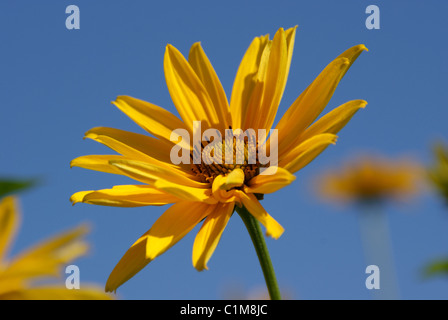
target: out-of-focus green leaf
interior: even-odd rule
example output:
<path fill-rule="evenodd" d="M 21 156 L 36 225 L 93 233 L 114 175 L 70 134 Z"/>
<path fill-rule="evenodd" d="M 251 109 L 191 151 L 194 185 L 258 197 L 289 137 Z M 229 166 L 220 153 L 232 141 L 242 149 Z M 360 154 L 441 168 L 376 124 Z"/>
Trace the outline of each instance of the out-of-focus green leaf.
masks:
<path fill-rule="evenodd" d="M 443 275 L 448 275 L 448 258 L 436 261 L 430 264 L 426 267 L 424 271 L 424 275 L 428 277 L 430 276 Z"/>
<path fill-rule="evenodd" d="M 448 202 L 448 146 L 439 143 L 435 147 L 433 152 L 435 159 L 435 163 L 430 167 L 428 171 L 429 177 L 432 182 L 434 186 L 439 192 Z"/>
<path fill-rule="evenodd" d="M 36 185 L 37 181 L 35 180 L 24 180 L 4 179 L 0 179 L 0 198 L 12 193 L 18 192 L 27 189 Z"/>

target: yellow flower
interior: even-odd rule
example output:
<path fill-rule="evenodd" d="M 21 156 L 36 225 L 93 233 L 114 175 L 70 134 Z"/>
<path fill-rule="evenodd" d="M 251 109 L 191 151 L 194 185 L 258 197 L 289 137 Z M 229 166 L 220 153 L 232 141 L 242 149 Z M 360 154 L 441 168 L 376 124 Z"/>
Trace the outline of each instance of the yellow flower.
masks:
<path fill-rule="evenodd" d="M 87 250 L 87 244 L 79 238 L 87 232 L 86 227 L 79 227 L 36 245 L 12 259 L 7 260 L 5 256 L 15 235 L 20 220 L 15 197 L 10 196 L 0 200 L 0 300 L 62 300 L 95 299 L 110 299 L 110 297 L 99 289 L 93 286 L 77 289 L 68 289 L 63 285 L 37 285 L 32 282 L 47 278 L 60 276 L 60 271 L 67 263 L 84 254 Z"/>
<path fill-rule="evenodd" d="M 343 202 L 349 201 L 360 202 L 381 201 L 390 199 L 399 200 L 409 199 L 421 191 L 421 185 L 423 174 L 422 167 L 410 160 L 392 160 L 381 158 L 377 156 L 364 156 L 347 163 L 341 168 L 337 168 L 321 176 L 318 185 L 319 191 L 322 196 L 328 199 Z"/>
<path fill-rule="evenodd" d="M 362 100 L 348 101 L 312 124 L 327 105 L 341 79 L 362 51 L 367 50 L 364 45 L 358 45 L 349 49 L 333 60 L 297 99 L 276 126 L 278 143 L 272 142 L 272 134 L 266 144 L 266 150 L 277 151 L 278 157 L 277 166 L 271 166 L 261 175 L 260 152 L 254 165 L 248 159 L 251 149 L 247 138 L 242 146 L 222 144 L 211 152 L 210 156 L 224 157 L 224 153 L 229 150 L 244 150 L 244 163 L 208 164 L 204 162 L 189 164 L 182 163 L 174 164 L 170 156 L 174 145 L 179 146 L 178 151 L 188 150 L 188 156 L 194 159 L 197 154 L 203 154 L 209 143 L 204 141 L 197 149 L 185 143 L 184 136 L 172 135 L 173 131 L 180 129 L 191 137 L 199 120 L 202 129 L 216 129 L 224 136 L 224 129 L 264 129 L 268 132 L 272 128 L 277 110 L 285 87 L 293 51 L 296 27 L 287 30 L 279 29 L 271 41 L 268 35 L 255 38 L 247 50 L 238 69 L 229 104 L 218 77 L 199 43 L 192 45 L 187 61 L 179 51 L 171 45 L 166 46 L 164 70 L 169 93 L 182 120 L 159 106 L 127 96 L 120 96 L 112 103 L 154 137 L 104 127 L 91 129 L 85 136 L 106 145 L 122 155 L 97 155 L 83 156 L 73 160 L 71 166 L 124 175 L 143 183 L 139 185 L 122 185 L 103 190 L 77 192 L 70 198 L 73 203 L 83 202 L 91 204 L 128 207 L 173 204 L 155 223 L 152 228 L 140 237 L 125 254 L 111 273 L 106 285 L 106 291 L 113 291 L 137 273 L 147 264 L 175 244 L 199 223 L 204 220 L 194 242 L 192 259 L 194 267 L 198 270 L 207 269 L 207 264 L 236 205 L 245 207 L 266 229 L 266 234 L 274 238 L 279 238 L 285 229 L 264 210 L 259 201 L 263 194 L 272 193 L 289 184 L 296 178 L 292 174 L 304 167 L 329 145 L 336 143 L 336 134 L 366 102 Z"/>
<path fill-rule="evenodd" d="M 434 164 L 429 170 L 429 175 L 431 180 L 433 184 L 444 197 L 448 200 L 448 147 L 438 143 L 434 150 L 434 154 L 436 158 L 436 162 Z"/>

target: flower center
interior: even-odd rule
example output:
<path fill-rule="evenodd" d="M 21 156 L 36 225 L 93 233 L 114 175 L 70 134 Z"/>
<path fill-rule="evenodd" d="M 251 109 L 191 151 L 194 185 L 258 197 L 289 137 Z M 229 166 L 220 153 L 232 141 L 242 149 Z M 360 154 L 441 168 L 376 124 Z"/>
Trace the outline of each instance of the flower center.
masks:
<path fill-rule="evenodd" d="M 201 155 L 201 163 L 191 163 L 191 169 L 199 178 L 201 182 L 212 183 L 217 176 L 221 175 L 225 176 L 237 168 L 241 169 L 244 173 L 244 182 L 248 181 L 259 174 L 260 168 L 265 166 L 260 164 L 258 154 L 258 142 L 253 140 L 249 142 L 249 138 L 245 137 L 238 141 L 235 137 L 231 140 L 204 142 L 201 143 L 201 150 L 194 149 L 192 157 L 199 154 Z"/>

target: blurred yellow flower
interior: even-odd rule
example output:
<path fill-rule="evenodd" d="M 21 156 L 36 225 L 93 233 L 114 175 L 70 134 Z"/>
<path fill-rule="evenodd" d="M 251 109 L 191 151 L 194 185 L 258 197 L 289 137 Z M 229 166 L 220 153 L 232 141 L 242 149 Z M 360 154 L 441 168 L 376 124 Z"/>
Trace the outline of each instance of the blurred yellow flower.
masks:
<path fill-rule="evenodd" d="M 435 162 L 429 170 L 429 175 L 432 182 L 441 194 L 448 202 L 448 147 L 442 144 L 439 144 L 434 148 Z"/>
<path fill-rule="evenodd" d="M 421 183 L 423 180 L 423 168 L 415 162 L 410 160 L 391 160 L 375 156 L 364 156 L 347 163 L 342 167 L 328 172 L 319 177 L 317 185 L 319 194 L 329 200 L 341 202 L 364 202 L 390 200 L 402 200 L 411 198 L 421 191 Z"/>
<path fill-rule="evenodd" d="M 79 227 L 52 238 L 33 247 L 11 259 L 6 259 L 5 257 L 17 230 L 20 218 L 15 196 L 4 197 L 0 202 L 0 300 L 53 300 L 110 299 L 109 295 L 105 294 L 102 289 L 93 286 L 77 289 L 68 289 L 63 285 L 37 285 L 33 282 L 52 277 L 56 277 L 60 275 L 61 268 L 74 259 L 86 253 L 88 248 L 86 243 L 79 238 L 87 232 L 86 227 Z"/>
<path fill-rule="evenodd" d="M 268 169 L 271 174 L 261 175 L 260 153 L 256 153 L 256 162 L 250 162 L 248 155 L 251 150 L 247 139 L 239 150 L 244 151 L 244 163 L 211 164 L 203 160 L 198 163 L 173 162 L 171 155 L 180 135 L 175 130 L 181 130 L 194 137 L 195 122 L 199 121 L 203 129 L 212 129 L 224 136 L 224 130 L 271 130 L 285 88 L 292 56 L 296 31 L 296 27 L 285 30 L 280 28 L 271 41 L 268 35 L 256 37 L 246 51 L 236 75 L 229 103 L 218 77 L 199 43 L 195 43 L 191 48 L 188 60 L 172 45 L 167 45 L 164 60 L 164 71 L 169 92 L 182 120 L 159 106 L 127 96 L 120 96 L 112 103 L 116 106 L 155 138 L 111 128 L 94 128 L 86 133 L 86 137 L 104 144 L 122 155 L 93 155 L 76 158 L 71 162 L 71 166 L 124 175 L 143 183 L 143 185 L 124 185 L 102 190 L 77 192 L 70 198 L 73 203 L 83 202 L 91 204 L 126 207 L 173 204 L 155 223 L 152 227 L 135 242 L 115 267 L 106 284 L 106 291 L 114 291 L 138 272 L 148 263 L 165 252 L 203 220 L 202 226 L 197 235 L 193 247 L 193 265 L 198 270 L 205 269 L 236 206 L 246 208 L 266 229 L 267 235 L 277 238 L 284 232 L 283 227 L 265 211 L 259 200 L 263 194 L 272 193 L 290 184 L 295 178 L 293 174 L 308 164 L 328 146 L 335 143 L 338 131 L 344 127 L 355 113 L 368 104 L 363 100 L 349 101 L 314 122 L 330 100 L 339 82 L 360 54 L 368 49 L 363 45 L 357 45 L 347 50 L 333 60 L 295 101 L 277 124 L 278 136 L 274 141 L 270 135 L 266 143 L 266 150 L 274 149 L 278 154 L 278 163 Z M 195 158 L 197 154 L 203 154 L 210 145 L 221 144 L 214 150 L 220 161 L 224 153 L 235 148 L 232 142 L 228 144 L 219 138 L 212 144 L 204 140 L 196 149 L 187 143 L 182 150 L 188 150 L 187 160 Z"/>

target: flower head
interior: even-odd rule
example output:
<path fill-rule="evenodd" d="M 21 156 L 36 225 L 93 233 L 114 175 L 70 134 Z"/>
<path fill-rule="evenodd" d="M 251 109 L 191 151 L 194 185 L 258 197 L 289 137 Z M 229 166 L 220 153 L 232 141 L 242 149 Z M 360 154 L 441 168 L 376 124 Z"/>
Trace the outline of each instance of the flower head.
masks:
<path fill-rule="evenodd" d="M 88 248 L 86 243 L 80 239 L 88 230 L 83 226 L 68 231 L 39 244 L 11 259 L 6 259 L 5 255 L 10 246 L 18 227 L 19 215 L 15 197 L 10 196 L 0 200 L 0 300 L 56 300 L 101 299 L 110 299 L 110 297 L 99 289 L 92 286 L 69 291 L 64 285 L 36 285 L 34 282 L 51 277 L 56 277 L 60 275 L 61 268 L 71 261 L 86 253 Z"/>
<path fill-rule="evenodd" d="M 342 168 L 338 168 L 324 174 L 320 177 L 318 185 L 319 193 L 324 197 L 331 200 L 342 202 L 356 202 L 365 203 L 389 200 L 409 199 L 417 194 L 420 190 L 423 175 L 423 171 L 421 166 L 414 162 L 409 160 L 392 160 L 381 158 L 377 156 L 367 156 L 367 155 L 346 163 Z"/>
<path fill-rule="evenodd" d="M 128 176 L 142 184 L 116 186 L 111 189 L 77 192 L 70 198 L 73 203 L 81 202 L 93 204 L 127 207 L 173 204 L 150 229 L 135 242 L 113 270 L 106 285 L 106 291 L 114 291 L 151 261 L 166 251 L 204 219 L 193 245 L 193 266 L 199 270 L 207 269 L 207 264 L 236 206 L 244 206 L 266 229 L 267 235 L 277 239 L 284 232 L 283 227 L 266 212 L 259 201 L 262 195 L 274 192 L 290 184 L 295 178 L 293 174 L 308 164 L 329 145 L 335 143 L 337 133 L 366 102 L 362 100 L 349 101 L 314 122 L 331 98 L 339 82 L 362 51 L 367 50 L 364 45 L 358 45 L 347 50 L 330 63 L 297 99 L 278 123 L 275 130 L 271 131 L 286 83 L 292 56 L 296 27 L 287 30 L 279 29 L 271 41 L 267 35 L 254 38 L 247 50 L 238 69 L 229 103 L 217 75 L 199 43 L 192 45 L 187 61 L 173 45 L 166 46 L 164 69 L 168 90 L 181 119 L 162 108 L 153 104 L 127 96 L 120 96 L 112 103 L 154 137 L 108 128 L 94 128 L 86 133 L 86 137 L 107 145 L 121 155 L 93 155 L 75 158 L 70 165 L 84 168 Z M 239 129 L 246 134 L 241 140 L 226 135 L 226 129 L 235 132 Z M 199 133 L 199 138 L 191 145 L 189 138 Z M 253 138 L 261 130 L 265 131 Z"/>

